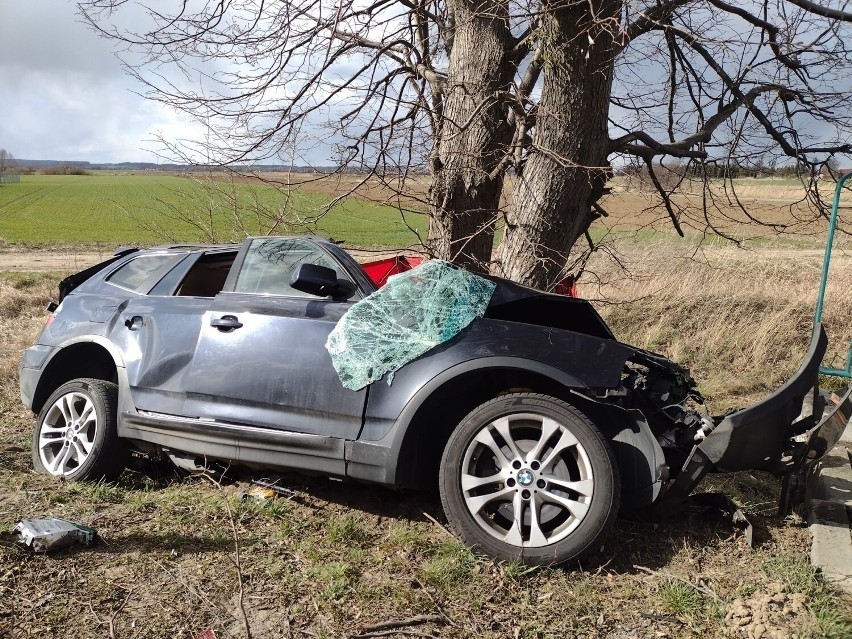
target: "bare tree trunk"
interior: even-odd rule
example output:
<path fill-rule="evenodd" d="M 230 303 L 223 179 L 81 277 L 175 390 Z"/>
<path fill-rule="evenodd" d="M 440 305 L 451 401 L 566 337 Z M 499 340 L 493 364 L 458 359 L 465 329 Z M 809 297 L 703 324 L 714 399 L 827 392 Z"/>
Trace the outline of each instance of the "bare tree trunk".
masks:
<path fill-rule="evenodd" d="M 452 261 L 471 270 L 487 272 L 492 250 L 496 217 L 503 186 L 502 170 L 498 175 L 491 175 L 505 151 L 508 139 L 503 96 L 511 81 L 515 65 L 507 63 L 507 50 L 511 41 L 508 19 L 508 3 L 504 1 L 448 0 L 448 6 L 454 17 L 455 29 L 450 56 L 441 127 L 432 157 L 433 182 L 429 194 L 429 245 L 434 257 Z"/>
<path fill-rule="evenodd" d="M 592 220 L 592 205 L 601 195 L 609 175 L 608 156 L 609 142 L 607 123 L 614 59 L 613 34 L 621 4 L 620 0 L 592 0 L 542 14 L 540 27 L 544 78 L 535 124 L 535 137 L 514 190 L 514 205 L 507 215 L 507 228 L 491 272 L 530 286 L 546 289 L 558 280 L 573 244 L 588 228 Z"/>

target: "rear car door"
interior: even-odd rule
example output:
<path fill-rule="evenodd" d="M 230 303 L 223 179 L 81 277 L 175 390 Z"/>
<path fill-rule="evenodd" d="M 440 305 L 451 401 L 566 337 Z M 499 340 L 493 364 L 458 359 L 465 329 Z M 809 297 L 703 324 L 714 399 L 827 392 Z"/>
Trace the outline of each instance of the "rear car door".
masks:
<path fill-rule="evenodd" d="M 246 241 L 223 291 L 216 296 L 204 317 L 186 385 L 185 415 L 239 424 L 350 439 L 356 438 L 361 427 L 366 391 L 351 391 L 342 387 L 325 346 L 328 334 L 354 301 L 335 301 L 295 290 L 288 283 L 298 265 L 308 263 L 333 268 L 339 277 L 351 282 L 357 290 L 352 299 L 361 297 L 360 288 L 335 258 L 318 243 L 306 238 L 254 238 Z"/>
<path fill-rule="evenodd" d="M 203 319 L 217 292 L 221 290 L 236 253 L 235 249 L 230 251 L 215 250 L 143 255 L 126 263 L 104 279 L 108 284 L 141 294 L 130 298 L 121 306 L 110 337 L 122 350 L 133 404 L 139 410 L 176 415 L 184 412 L 186 378 L 194 353 Z"/>

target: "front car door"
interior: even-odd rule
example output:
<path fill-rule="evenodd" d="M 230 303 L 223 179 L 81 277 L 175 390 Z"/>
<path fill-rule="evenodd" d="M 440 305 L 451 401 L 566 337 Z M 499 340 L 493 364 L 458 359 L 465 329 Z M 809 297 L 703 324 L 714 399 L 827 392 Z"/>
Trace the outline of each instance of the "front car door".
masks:
<path fill-rule="evenodd" d="M 253 238 L 245 243 L 222 292 L 216 296 L 204 317 L 186 386 L 185 416 L 281 430 L 355 440 L 361 428 L 366 390 L 352 391 L 342 387 L 325 346 L 327 337 L 345 311 L 365 292 L 336 257 L 319 243 L 307 238 Z M 290 285 L 290 279 L 297 266 L 303 262 L 334 268 L 339 277 L 351 282 L 356 290 L 351 301 L 335 301 L 295 290 Z"/>

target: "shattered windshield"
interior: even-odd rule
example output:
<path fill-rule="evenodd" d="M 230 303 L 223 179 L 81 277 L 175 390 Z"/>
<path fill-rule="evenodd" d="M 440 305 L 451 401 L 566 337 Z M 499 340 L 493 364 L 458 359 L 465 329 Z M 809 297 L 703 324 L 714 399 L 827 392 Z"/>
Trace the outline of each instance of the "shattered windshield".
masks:
<path fill-rule="evenodd" d="M 483 315 L 496 286 L 493 282 L 439 260 L 432 260 L 410 271 L 391 277 L 383 288 L 353 305 L 329 335 L 326 345 L 344 388 L 358 390 L 379 379 L 386 373 L 391 373 L 436 346 L 451 339 L 478 317 Z"/>

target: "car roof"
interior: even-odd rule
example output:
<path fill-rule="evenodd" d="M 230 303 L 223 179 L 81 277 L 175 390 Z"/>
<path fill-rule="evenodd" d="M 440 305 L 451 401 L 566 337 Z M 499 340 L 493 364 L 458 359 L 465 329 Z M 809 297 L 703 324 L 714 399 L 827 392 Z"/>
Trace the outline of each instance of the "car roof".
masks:
<path fill-rule="evenodd" d="M 258 236 L 250 236 L 239 242 L 221 243 L 185 243 L 165 244 L 142 248 L 124 247 L 119 247 L 115 250 L 114 254 L 128 253 L 132 251 L 160 251 L 177 250 L 181 251 L 208 250 L 231 250 L 238 249 L 248 240 L 273 238 L 296 239 L 305 239 L 313 241 L 319 244 L 338 246 L 332 239 L 314 235 L 260 235 Z"/>

